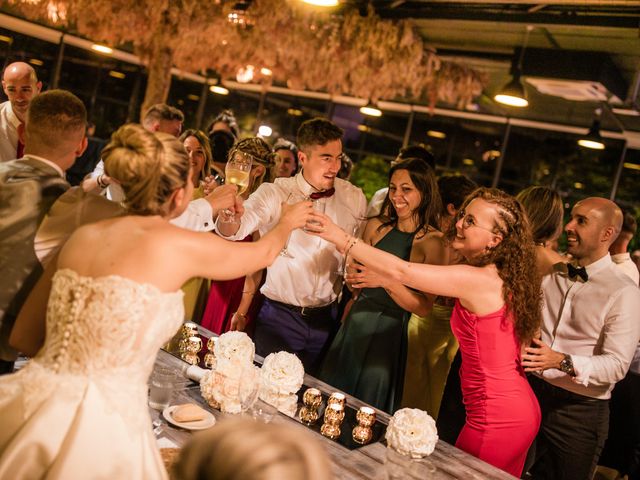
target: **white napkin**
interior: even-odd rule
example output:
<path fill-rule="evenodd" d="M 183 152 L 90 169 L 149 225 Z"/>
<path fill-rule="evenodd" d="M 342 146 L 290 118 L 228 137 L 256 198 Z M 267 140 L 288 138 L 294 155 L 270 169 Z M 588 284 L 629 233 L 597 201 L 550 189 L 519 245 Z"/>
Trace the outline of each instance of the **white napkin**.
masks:
<path fill-rule="evenodd" d="M 180 448 L 178 444 L 177 444 L 172 440 L 167 437 L 163 436 L 160 436 L 157 440 L 157 444 L 158 448 Z"/>
<path fill-rule="evenodd" d="M 187 368 L 185 374 L 188 378 L 197 382 L 201 382 L 200 381 L 207 371 L 207 370 L 200 367 L 196 365 L 192 365 Z"/>

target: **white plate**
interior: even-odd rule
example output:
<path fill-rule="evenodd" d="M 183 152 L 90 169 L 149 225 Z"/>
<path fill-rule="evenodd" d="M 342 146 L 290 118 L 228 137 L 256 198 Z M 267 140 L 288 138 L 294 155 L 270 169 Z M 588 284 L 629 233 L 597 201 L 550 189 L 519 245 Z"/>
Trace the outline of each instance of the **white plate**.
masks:
<path fill-rule="evenodd" d="M 216 420 L 214 415 L 209 412 L 205 411 L 206 415 L 204 419 L 198 421 L 188 422 L 179 422 L 172 418 L 172 414 L 178 405 L 174 405 L 166 407 L 163 411 L 163 417 L 170 423 L 181 428 L 189 430 L 201 430 L 209 428 L 216 424 Z"/>

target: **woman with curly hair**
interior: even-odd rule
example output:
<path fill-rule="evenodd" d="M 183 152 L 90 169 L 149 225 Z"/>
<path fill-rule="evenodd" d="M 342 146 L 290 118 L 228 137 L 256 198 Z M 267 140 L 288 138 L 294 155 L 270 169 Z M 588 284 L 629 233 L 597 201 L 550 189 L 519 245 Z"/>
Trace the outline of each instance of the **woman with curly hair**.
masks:
<path fill-rule="evenodd" d="M 460 374 L 467 419 L 456 443 L 457 447 L 520 478 L 528 449 L 536 436 L 541 418 L 538 402 L 525 377 L 520 358 L 521 346 L 529 343 L 540 325 L 541 311 L 541 281 L 536 269 L 535 251 L 528 220 L 521 204 L 512 197 L 497 189 L 480 188 L 466 198 L 448 235 L 452 247 L 465 258 L 467 265 L 438 266 L 408 262 L 358 241 L 335 226 L 328 217 L 314 211 L 313 222 L 306 227 L 371 269 L 414 289 L 457 299 L 451 319 L 452 329 L 460 344 L 462 363 Z M 359 280 L 357 272 L 347 277 L 350 282 Z"/>

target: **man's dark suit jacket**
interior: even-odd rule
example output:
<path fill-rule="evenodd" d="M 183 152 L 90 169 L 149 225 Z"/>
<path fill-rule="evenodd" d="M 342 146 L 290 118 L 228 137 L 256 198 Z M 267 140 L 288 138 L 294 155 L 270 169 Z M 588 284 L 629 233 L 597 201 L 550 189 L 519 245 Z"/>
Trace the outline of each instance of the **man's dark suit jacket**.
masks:
<path fill-rule="evenodd" d="M 27 296 L 42 273 L 42 269 L 34 252 L 34 239 L 37 229 L 46 213 L 57 198 L 68 189 L 69 185 L 56 169 L 34 157 L 26 155 L 21 159 L 0 163 L 0 359 L 7 361 L 14 361 L 18 353 L 8 345 L 9 336 L 16 318 Z"/>

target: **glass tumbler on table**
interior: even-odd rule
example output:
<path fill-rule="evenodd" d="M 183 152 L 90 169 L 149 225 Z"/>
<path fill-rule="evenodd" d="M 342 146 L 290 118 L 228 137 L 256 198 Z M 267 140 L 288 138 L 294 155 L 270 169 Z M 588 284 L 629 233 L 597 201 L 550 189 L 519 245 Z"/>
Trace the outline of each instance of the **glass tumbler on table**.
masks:
<path fill-rule="evenodd" d="M 149 406 L 158 410 L 163 410 L 168 407 L 171 401 L 173 392 L 177 379 L 177 375 L 174 369 L 164 367 L 156 367 L 150 378 L 149 385 Z"/>

